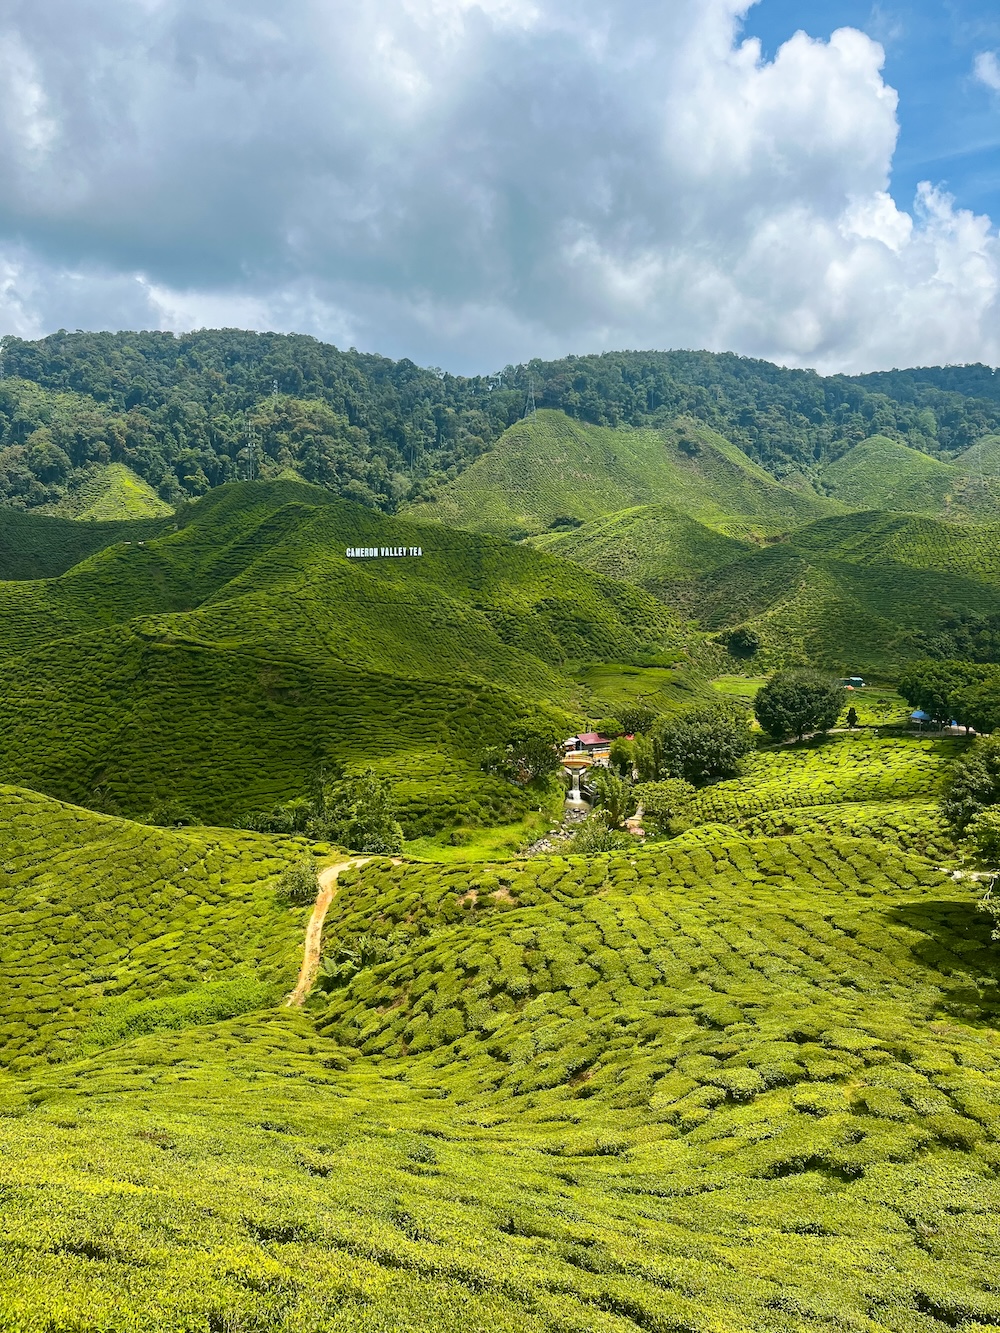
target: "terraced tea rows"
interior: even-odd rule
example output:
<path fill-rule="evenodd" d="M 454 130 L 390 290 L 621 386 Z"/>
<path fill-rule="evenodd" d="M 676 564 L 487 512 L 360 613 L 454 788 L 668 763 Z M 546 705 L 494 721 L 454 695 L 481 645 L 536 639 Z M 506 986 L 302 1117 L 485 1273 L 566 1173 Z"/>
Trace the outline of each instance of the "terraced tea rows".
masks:
<path fill-rule="evenodd" d="M 747 775 L 706 788 L 695 799 L 687 817 L 691 822 L 736 821 L 771 810 L 828 805 L 843 802 L 859 803 L 934 799 L 940 792 L 947 763 L 962 751 L 962 740 L 880 737 L 858 734 L 821 739 L 804 746 L 786 747 L 760 753 L 749 761 Z"/>
<path fill-rule="evenodd" d="M 305 910 L 288 908 L 275 887 L 284 868 L 311 852 L 305 843 L 223 831 L 165 831 L 102 817 L 23 790 L 0 786 L 0 1060 L 7 1070 L 20 1071 L 42 1058 L 60 1060 L 89 1045 L 114 1044 L 156 1026 L 181 1027 L 272 1003 L 291 985 L 300 957 Z"/>
<path fill-rule="evenodd" d="M 635 589 L 591 575 L 577 566 L 488 538 L 398 522 L 325 496 L 313 505 L 314 487 L 280 484 L 222 488 L 178 517 L 178 530 L 139 546 L 115 545 L 53 581 L 0 584 L 0 770 L 6 780 L 139 818 L 168 806 L 203 820 L 232 821 L 255 809 L 310 793 L 322 766 L 374 763 L 400 784 L 405 828 L 413 836 L 456 822 L 500 822 L 519 818 L 528 797 L 479 773 L 479 752 L 520 724 L 569 731 L 584 715 L 605 716 L 610 710 L 598 693 L 575 679 L 580 663 L 685 660 L 683 627 L 662 604 Z M 423 558 L 361 562 L 344 558 L 349 544 L 423 547 Z"/>
<path fill-rule="evenodd" d="M 995 1034 L 997 959 L 968 890 L 924 860 L 862 838 L 791 836 L 735 839 L 731 831 L 703 847 L 670 846 L 629 857 L 568 858 L 449 868 L 375 863 L 344 875 L 326 929 L 329 956 L 368 958 L 348 983 L 301 1015 L 259 1013 L 179 1031 L 155 1031 L 85 1059 L 0 1080 L 0 1140 L 7 1188 L 0 1196 L 0 1313 L 16 1333 L 39 1333 L 51 1319 L 90 1330 L 309 1329 L 599 1330 L 678 1328 L 707 1333 L 816 1327 L 831 1333 L 932 1333 L 944 1324 L 975 1333 L 1000 1319 L 995 1273 L 1000 1157 L 1000 1047 Z M 218 847 L 227 875 L 245 853 Z"/>

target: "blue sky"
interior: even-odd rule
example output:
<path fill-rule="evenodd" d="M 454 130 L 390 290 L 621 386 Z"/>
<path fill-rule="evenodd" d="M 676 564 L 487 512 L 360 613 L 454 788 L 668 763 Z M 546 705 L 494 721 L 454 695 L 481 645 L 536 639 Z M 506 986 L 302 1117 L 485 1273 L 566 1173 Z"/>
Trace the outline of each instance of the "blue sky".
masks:
<path fill-rule="evenodd" d="M 208 0 L 0 0 L 0 331 L 35 337 L 58 328 L 243 327 L 294 331 L 459 372 L 489 372 L 517 360 L 629 347 L 721 349 L 829 371 L 1000 359 L 1000 10 L 972 0 L 935 4 L 714 0 Z"/>
<path fill-rule="evenodd" d="M 864 0 L 831 0 L 818 4 L 804 4 L 799 0 L 763 0 L 747 14 L 745 34 L 760 37 L 767 58 L 799 27 L 815 37 L 827 38 L 837 27 L 850 26 L 862 30 L 881 43 L 886 53 L 885 78 L 899 93 L 900 138 L 893 165 L 892 193 L 904 207 L 912 201 L 919 181 L 929 179 L 944 186 L 965 206 L 1000 219 L 1000 93 L 990 90 L 974 73 L 976 57 L 985 52 L 1000 52 L 1000 6 L 980 0 L 954 0 L 950 3 L 869 4 Z"/>

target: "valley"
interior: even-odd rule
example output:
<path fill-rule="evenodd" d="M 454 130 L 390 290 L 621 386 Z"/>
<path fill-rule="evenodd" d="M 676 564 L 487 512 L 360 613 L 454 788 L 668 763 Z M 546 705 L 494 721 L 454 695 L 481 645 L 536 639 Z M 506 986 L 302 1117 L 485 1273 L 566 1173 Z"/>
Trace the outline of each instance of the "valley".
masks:
<path fill-rule="evenodd" d="M 969 717 L 1000 717 L 1000 493 L 993 385 L 974 367 L 828 379 L 709 353 L 627 353 L 531 365 L 538 410 L 525 411 L 523 366 L 483 383 L 297 343 L 300 378 L 263 407 L 255 478 L 242 477 L 235 418 L 258 365 L 243 354 L 255 336 L 203 332 L 177 352 L 158 335 L 89 335 L 11 345 L 0 407 L 0 777 L 0 1327 L 13 1333 L 537 1333 L 981 1333 L 1000 1324 L 1000 906 L 1000 760 L 994 739 L 970 732 Z M 267 379 L 289 374 L 289 343 L 261 334 Z M 1 441 L 33 411 L 50 438 Z M 565 802 L 573 762 L 588 799 Z M 352 554 L 421 549 L 419 559 Z"/>

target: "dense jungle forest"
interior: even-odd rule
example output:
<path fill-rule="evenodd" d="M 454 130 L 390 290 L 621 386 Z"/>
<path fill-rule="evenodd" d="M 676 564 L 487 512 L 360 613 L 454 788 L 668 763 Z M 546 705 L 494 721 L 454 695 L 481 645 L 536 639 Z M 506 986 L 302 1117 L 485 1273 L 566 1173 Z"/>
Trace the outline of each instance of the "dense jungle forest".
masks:
<path fill-rule="evenodd" d="M 494 374 L 465 377 L 357 351 L 343 351 L 303 335 L 204 330 L 179 336 L 169 333 L 57 333 L 36 342 L 4 338 L 0 392 L 0 502 L 24 508 L 58 508 L 101 464 L 124 463 L 171 506 L 231 480 L 292 475 L 388 513 L 454 479 L 535 404 L 593 425 L 663 426 L 681 414 L 692 417 L 726 437 L 779 478 L 809 477 L 860 441 L 877 434 L 946 460 L 1000 429 L 1000 380 L 990 368 L 978 365 L 825 377 L 727 353 L 626 351 L 509 366 Z"/>

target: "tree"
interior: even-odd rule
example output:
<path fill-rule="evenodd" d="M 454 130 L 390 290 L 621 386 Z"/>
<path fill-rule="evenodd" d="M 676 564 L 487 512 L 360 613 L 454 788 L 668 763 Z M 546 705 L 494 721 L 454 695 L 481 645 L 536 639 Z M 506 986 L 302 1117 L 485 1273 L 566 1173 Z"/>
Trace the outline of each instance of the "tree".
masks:
<path fill-rule="evenodd" d="M 324 808 L 309 822 L 308 831 L 311 836 L 328 838 L 350 848 L 369 853 L 396 854 L 402 850 L 403 834 L 396 815 L 390 784 L 379 777 L 370 766 L 358 774 L 344 779 L 324 795 Z"/>
<path fill-rule="evenodd" d="M 654 735 L 660 746 L 659 772 L 657 776 L 683 779 L 695 786 L 701 786 L 713 781 L 734 776 L 740 771 L 741 762 L 754 748 L 755 744 L 748 715 L 741 707 L 721 705 L 701 708 L 674 717 L 661 720 Z"/>
<path fill-rule="evenodd" d="M 856 707 L 852 705 L 849 708 L 847 713 L 846 722 L 849 729 L 852 730 L 856 728 L 858 724 L 858 715 Z"/>
<path fill-rule="evenodd" d="M 612 742 L 609 753 L 609 763 L 612 770 L 625 778 L 631 778 L 635 763 L 635 742 L 627 740 L 623 737 L 619 737 Z"/>
<path fill-rule="evenodd" d="M 619 719 L 622 729 L 628 734 L 647 734 L 651 731 L 657 715 L 653 709 L 646 704 L 636 703 L 624 707 L 619 710 Z"/>
<path fill-rule="evenodd" d="M 661 833 L 674 833 L 676 821 L 680 818 L 695 794 L 694 786 L 681 779 L 666 779 L 661 781 L 640 784 L 634 791 L 643 811 L 643 822 L 645 827 Z"/>
<path fill-rule="evenodd" d="M 943 808 L 946 818 L 958 831 L 964 831 L 979 814 L 1000 802 L 1000 735 L 977 739 L 966 753 L 955 763 L 945 789 Z"/>
<path fill-rule="evenodd" d="M 805 670 L 779 672 L 759 692 L 755 701 L 756 717 L 764 731 L 777 741 L 793 736 L 800 740 L 808 732 L 826 731 L 835 725 L 840 715 L 846 695 L 844 688 L 817 672 Z"/>
<path fill-rule="evenodd" d="M 602 809 L 591 815 L 580 825 L 569 846 L 569 850 L 577 853 L 592 854 L 628 848 L 633 845 L 631 835 L 611 829 L 607 821 L 605 813 Z"/>
<path fill-rule="evenodd" d="M 991 733 L 1000 730 L 1000 676 L 995 675 L 976 684 L 969 684 L 956 689 L 951 697 L 953 706 L 952 715 L 967 728 L 971 728 L 980 733 Z"/>
<path fill-rule="evenodd" d="M 993 866 L 1000 865 L 1000 809 L 989 808 L 974 816 L 969 823 L 967 830 L 968 836 L 979 859 Z"/>
<path fill-rule="evenodd" d="M 480 763 L 484 771 L 495 774 L 520 785 L 526 785 L 534 781 L 548 777 L 559 770 L 562 760 L 553 733 L 531 728 L 526 728 L 511 736 L 506 745 L 491 745 L 482 752 Z"/>
<path fill-rule="evenodd" d="M 731 631 L 726 637 L 725 642 L 730 655 L 735 658 L 744 660 L 753 657 L 760 650 L 761 642 L 759 635 L 754 631 L 746 627 L 740 627 Z"/>
<path fill-rule="evenodd" d="M 594 774 L 593 783 L 609 828 L 613 830 L 621 829 L 625 821 L 634 811 L 636 807 L 634 789 L 630 780 L 608 769 L 600 769 Z"/>

